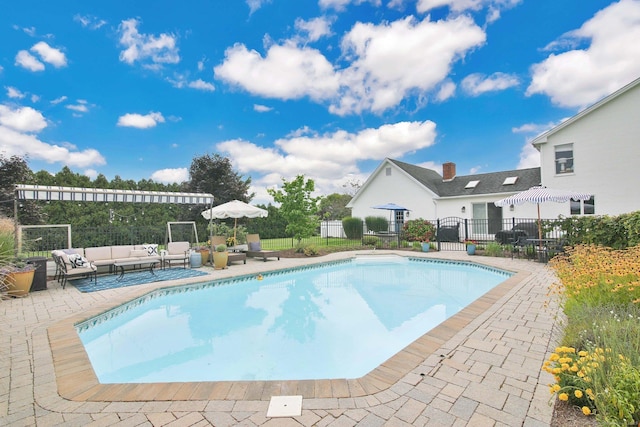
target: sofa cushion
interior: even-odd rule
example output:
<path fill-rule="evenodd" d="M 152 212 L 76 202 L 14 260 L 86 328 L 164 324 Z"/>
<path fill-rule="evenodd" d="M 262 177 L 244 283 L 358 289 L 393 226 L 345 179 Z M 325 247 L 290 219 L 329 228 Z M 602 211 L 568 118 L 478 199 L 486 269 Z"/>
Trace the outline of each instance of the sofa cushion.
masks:
<path fill-rule="evenodd" d="M 190 246 L 189 242 L 169 242 L 167 245 L 167 251 L 169 255 L 180 255 L 185 256 L 185 252 L 189 250 Z"/>
<path fill-rule="evenodd" d="M 116 246 L 111 246 L 111 258 L 114 259 L 119 259 L 128 258 L 130 255 L 131 250 L 135 250 L 133 245 L 114 245 Z"/>
<path fill-rule="evenodd" d="M 97 261 L 112 260 L 111 246 L 105 246 L 103 247 L 93 247 L 85 249 L 85 257 L 93 262 Z"/>
<path fill-rule="evenodd" d="M 137 250 L 135 249 L 130 251 L 129 256 L 131 258 L 146 257 L 149 255 L 148 254 L 147 250 L 143 249 Z"/>

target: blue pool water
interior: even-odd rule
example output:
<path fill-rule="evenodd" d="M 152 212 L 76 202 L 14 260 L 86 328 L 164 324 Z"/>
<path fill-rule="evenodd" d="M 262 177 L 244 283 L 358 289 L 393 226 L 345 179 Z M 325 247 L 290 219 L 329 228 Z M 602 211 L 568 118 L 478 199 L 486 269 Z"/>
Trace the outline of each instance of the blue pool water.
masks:
<path fill-rule="evenodd" d="M 131 383 L 239 380 L 281 380 L 361 377 L 415 340 L 510 276 L 507 272 L 463 263 L 376 256 L 266 274 L 262 278 L 252 277 L 159 290 L 77 325 L 78 332 L 101 383 Z"/>

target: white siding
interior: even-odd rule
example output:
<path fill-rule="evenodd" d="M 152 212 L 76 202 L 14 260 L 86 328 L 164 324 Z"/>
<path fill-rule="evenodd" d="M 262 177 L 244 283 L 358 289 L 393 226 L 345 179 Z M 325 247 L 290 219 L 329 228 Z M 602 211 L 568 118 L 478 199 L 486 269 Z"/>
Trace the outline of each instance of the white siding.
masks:
<path fill-rule="evenodd" d="M 640 109 L 640 84 L 597 108 L 548 137 L 547 142 L 541 145 L 541 171 L 543 184 L 549 187 L 588 192 L 595 194 L 595 215 L 613 215 L 640 210 L 640 176 L 638 172 L 640 156 L 640 120 L 638 116 Z M 554 146 L 573 143 L 574 159 L 574 173 L 556 175 Z M 545 213 L 570 215 L 569 203 L 560 205 L 551 203 L 545 205 Z"/>

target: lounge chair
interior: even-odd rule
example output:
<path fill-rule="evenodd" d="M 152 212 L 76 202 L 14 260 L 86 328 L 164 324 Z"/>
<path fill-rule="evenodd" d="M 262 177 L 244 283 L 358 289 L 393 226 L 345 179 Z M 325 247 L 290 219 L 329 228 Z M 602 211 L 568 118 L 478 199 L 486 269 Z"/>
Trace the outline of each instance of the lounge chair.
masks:
<path fill-rule="evenodd" d="M 261 246 L 260 239 L 258 234 L 248 234 L 246 237 L 248 245 L 248 250 L 245 254 L 250 257 L 261 258 L 266 262 L 267 258 L 273 257 L 277 257 L 278 260 L 280 260 L 280 252 L 272 250 L 263 250 Z"/>
<path fill-rule="evenodd" d="M 161 251 L 162 266 L 163 270 L 167 265 L 171 267 L 172 262 L 182 262 L 185 269 L 189 261 L 190 243 L 185 241 L 183 242 L 169 242 L 167 245 L 166 250 Z"/>
<path fill-rule="evenodd" d="M 227 266 L 230 266 L 232 262 L 239 261 L 243 261 L 244 264 L 246 264 L 246 259 L 247 255 L 243 252 L 234 252 L 228 251 L 228 257 Z M 223 236 L 211 236 L 211 242 L 215 251 L 215 247 L 221 244 L 226 245 L 226 238 Z"/>

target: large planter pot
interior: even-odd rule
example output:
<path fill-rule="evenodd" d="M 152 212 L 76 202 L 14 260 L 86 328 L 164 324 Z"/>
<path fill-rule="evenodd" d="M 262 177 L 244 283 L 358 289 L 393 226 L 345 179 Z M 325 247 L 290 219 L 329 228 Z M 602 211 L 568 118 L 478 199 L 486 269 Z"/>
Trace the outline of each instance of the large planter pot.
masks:
<path fill-rule="evenodd" d="M 428 242 L 423 242 L 421 243 L 422 251 L 425 252 L 429 252 L 430 247 L 430 243 Z"/>
<path fill-rule="evenodd" d="M 201 256 L 201 259 L 202 265 L 205 265 L 209 263 L 210 251 L 208 250 L 200 250 L 199 252 Z"/>
<path fill-rule="evenodd" d="M 35 270 L 28 271 L 24 271 L 20 272 L 18 271 L 10 272 L 8 275 L 8 279 L 9 285 L 8 294 L 12 296 L 24 296 L 28 294 L 30 290 L 33 280 L 35 274 Z"/>
<path fill-rule="evenodd" d="M 218 270 L 219 269 L 226 269 L 227 267 L 228 258 L 228 254 L 226 251 L 222 252 L 217 252 L 217 251 L 213 253 L 213 255 L 214 269 Z"/>
<path fill-rule="evenodd" d="M 469 255 L 474 255 L 476 250 L 476 245 L 474 244 L 468 244 L 466 247 L 468 256 Z"/>

